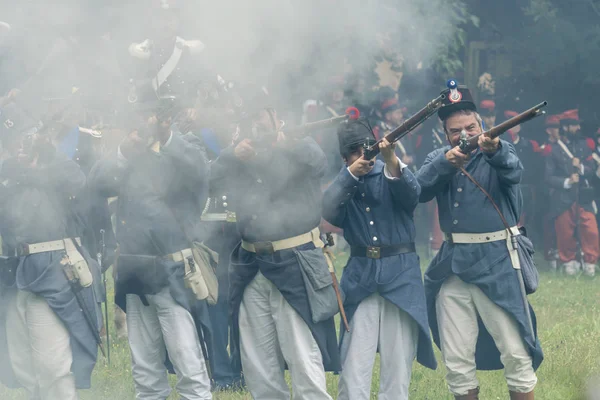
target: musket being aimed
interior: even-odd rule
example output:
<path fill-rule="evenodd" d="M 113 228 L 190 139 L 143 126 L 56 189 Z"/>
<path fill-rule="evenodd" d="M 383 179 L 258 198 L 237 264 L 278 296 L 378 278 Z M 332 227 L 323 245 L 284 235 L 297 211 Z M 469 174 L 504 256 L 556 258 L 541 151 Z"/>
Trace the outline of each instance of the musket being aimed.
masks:
<path fill-rule="evenodd" d="M 300 125 L 295 127 L 285 128 L 283 129 L 283 133 L 292 135 L 302 133 L 307 133 L 330 127 L 337 126 L 335 125 L 350 120 L 357 120 L 360 116 L 359 110 L 355 107 L 348 107 L 345 112 L 345 115 L 330 118 Z"/>
<path fill-rule="evenodd" d="M 529 121 L 537 117 L 546 114 L 541 109 L 547 105 L 546 101 L 543 102 L 504 122 L 484 132 L 469 138 L 463 137 L 460 139 L 459 146 L 460 150 L 465 154 L 467 154 L 474 150 L 478 147 L 478 142 L 479 136 L 484 135 L 493 139 L 497 137 L 518 125 Z"/>
<path fill-rule="evenodd" d="M 424 107 L 411 117 L 383 138 L 387 139 L 391 144 L 399 140 L 417 127 L 438 111 L 443 105 L 443 101 L 446 96 L 442 94 L 431 101 Z M 369 160 L 380 154 L 379 145 L 383 140 L 382 138 L 370 146 L 366 146 L 364 150 L 364 159 Z"/>

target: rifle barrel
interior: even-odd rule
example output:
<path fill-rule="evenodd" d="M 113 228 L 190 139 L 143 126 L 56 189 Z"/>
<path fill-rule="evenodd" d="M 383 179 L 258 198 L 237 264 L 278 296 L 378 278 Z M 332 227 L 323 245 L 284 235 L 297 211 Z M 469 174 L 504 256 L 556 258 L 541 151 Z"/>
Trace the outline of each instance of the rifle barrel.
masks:
<path fill-rule="evenodd" d="M 478 147 L 479 136 L 484 135 L 493 139 L 497 137 L 518 125 L 529 121 L 546 113 L 540 109 L 547 105 L 547 101 L 544 101 L 539 104 L 504 122 L 480 134 L 471 137 L 466 141 L 460 143 L 459 146 L 462 152 L 466 154 L 472 151 Z"/>
<path fill-rule="evenodd" d="M 424 107 L 411 117 L 391 132 L 384 136 L 391 143 L 396 142 L 409 133 L 424 122 L 443 106 L 443 101 L 446 95 L 442 94 L 431 101 Z M 364 154 L 364 159 L 370 160 L 379 154 L 379 145 L 384 139 L 380 139 L 374 144 L 365 149 Z"/>

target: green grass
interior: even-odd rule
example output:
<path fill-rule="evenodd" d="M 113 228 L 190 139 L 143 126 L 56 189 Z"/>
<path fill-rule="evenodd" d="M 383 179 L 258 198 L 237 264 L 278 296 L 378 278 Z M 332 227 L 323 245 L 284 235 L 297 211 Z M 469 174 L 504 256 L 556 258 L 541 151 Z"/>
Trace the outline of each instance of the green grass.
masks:
<path fill-rule="evenodd" d="M 545 360 L 538 372 L 539 383 L 536 389 L 536 398 L 544 400 L 583 400 L 586 382 L 590 378 L 600 374 L 600 292 L 598 288 L 599 278 L 591 279 L 566 277 L 559 274 L 542 272 L 539 290 L 529 298 L 537 312 L 541 341 L 545 354 Z M 82 400 L 102 399 L 121 400 L 134 398 L 134 389 L 130 369 L 130 359 L 126 340 L 111 342 L 112 367 L 108 367 L 104 359 L 100 358 L 94 371 L 92 389 L 79 392 Z M 441 363 L 436 372 L 428 370 L 415 363 L 410 390 L 410 399 L 449 400 L 454 398 L 448 394 L 444 378 L 445 371 Z M 509 399 L 502 371 L 478 372 L 481 388 L 481 400 Z M 27 399 L 23 391 L 11 390 L 0 385 L 0 400 Z M 213 398 L 224 400 L 252 399 L 248 393 L 214 393 Z M 337 376 L 328 373 L 328 391 L 335 399 L 337 392 Z M 377 398 L 379 371 L 377 365 L 373 373 L 372 400 Z M 169 399 L 179 399 L 174 392 Z M 112 287 L 108 296 L 112 299 Z M 171 383 L 175 383 L 175 377 L 171 377 Z M 440 355 L 436 348 L 438 360 Z"/>

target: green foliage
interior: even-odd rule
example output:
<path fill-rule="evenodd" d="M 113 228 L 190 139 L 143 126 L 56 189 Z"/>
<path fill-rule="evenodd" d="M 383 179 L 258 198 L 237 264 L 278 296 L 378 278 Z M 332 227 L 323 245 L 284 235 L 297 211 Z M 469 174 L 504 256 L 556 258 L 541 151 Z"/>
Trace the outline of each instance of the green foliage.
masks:
<path fill-rule="evenodd" d="M 507 38 L 503 43 L 505 47 L 513 52 L 513 59 L 519 61 L 519 66 L 516 70 L 521 76 L 534 75 L 552 80 L 555 76 L 562 75 L 577 80 L 581 84 L 600 84 L 600 78 L 596 72 L 598 63 L 600 59 L 600 0 L 529 0 L 523 10 L 524 23 L 523 29 L 512 32 L 504 32 Z"/>

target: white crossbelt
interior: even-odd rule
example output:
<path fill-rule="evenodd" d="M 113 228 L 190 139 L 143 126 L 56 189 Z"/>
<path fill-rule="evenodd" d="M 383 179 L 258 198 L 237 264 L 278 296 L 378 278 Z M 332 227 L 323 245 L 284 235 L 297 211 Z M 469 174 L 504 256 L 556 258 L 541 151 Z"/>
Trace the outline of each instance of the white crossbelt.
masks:
<path fill-rule="evenodd" d="M 450 237 L 453 244 L 477 244 L 486 243 L 504 240 L 506 242 L 512 264 L 515 269 L 520 269 L 520 262 L 517 250 L 512 247 L 511 236 L 517 236 L 521 234 L 517 226 L 510 227 L 510 235 L 507 229 L 488 233 L 456 233 L 446 234 L 447 238 Z"/>
<path fill-rule="evenodd" d="M 33 244 L 24 244 L 18 253 L 23 256 L 27 255 L 43 253 L 44 252 L 49 252 L 63 250 L 67 249 L 67 246 L 71 245 L 70 239 L 63 239 L 59 240 L 37 243 Z M 80 238 L 74 238 L 80 246 L 81 244 Z M 69 245 L 65 245 L 65 241 L 69 241 Z"/>

